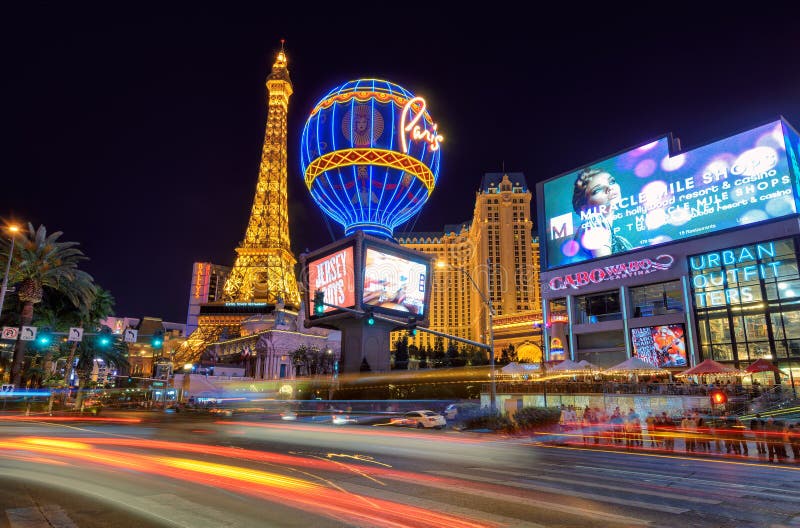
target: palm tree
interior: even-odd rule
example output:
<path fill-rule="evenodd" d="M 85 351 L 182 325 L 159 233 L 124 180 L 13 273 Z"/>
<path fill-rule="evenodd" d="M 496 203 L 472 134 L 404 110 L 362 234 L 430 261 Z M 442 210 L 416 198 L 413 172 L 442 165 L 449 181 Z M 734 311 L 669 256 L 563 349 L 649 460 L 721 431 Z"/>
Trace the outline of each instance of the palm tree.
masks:
<path fill-rule="evenodd" d="M 128 367 L 128 348 L 127 343 L 123 342 L 118 335 L 112 339 L 110 344 L 106 346 L 101 345 L 95 340 L 90 339 L 80 342 L 76 348 L 78 359 L 76 369 L 78 377 L 78 390 L 76 402 L 76 408 L 80 408 L 83 397 L 82 391 L 93 369 L 95 360 L 101 359 L 108 367 L 114 366 L 118 369 Z"/>
<path fill-rule="evenodd" d="M 56 232 L 48 235 L 44 226 L 34 229 L 33 224 L 28 224 L 28 233 L 21 233 L 17 239 L 18 252 L 8 278 L 13 283 L 19 283 L 17 295 L 22 306 L 20 321 L 23 326 L 29 325 L 33 319 L 34 305 L 42 301 L 44 289 L 48 288 L 60 291 L 77 307 L 90 305 L 95 295 L 95 288 L 92 277 L 85 272 L 78 269 L 78 263 L 89 259 L 77 248 L 78 242 L 57 242 L 63 232 Z M 11 376 L 12 384 L 19 386 L 21 381 L 27 341 L 17 340 L 15 348 Z M 1 249 L 7 258 L 10 248 L 10 242 L 0 238 Z"/>
<path fill-rule="evenodd" d="M 113 315 L 113 309 L 115 301 L 110 292 L 96 285 L 94 298 L 91 303 L 82 307 L 79 312 L 79 318 L 80 326 L 91 331 L 97 330 L 101 325 L 101 321 Z M 79 343 L 73 341 L 72 343 L 65 367 L 64 385 L 68 385 L 76 353 Z"/>

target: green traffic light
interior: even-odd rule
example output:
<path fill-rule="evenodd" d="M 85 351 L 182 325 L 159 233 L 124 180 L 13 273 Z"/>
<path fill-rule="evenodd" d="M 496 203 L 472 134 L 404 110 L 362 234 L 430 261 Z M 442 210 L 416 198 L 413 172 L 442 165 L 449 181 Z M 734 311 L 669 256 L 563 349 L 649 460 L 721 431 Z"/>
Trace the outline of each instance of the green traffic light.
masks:
<path fill-rule="evenodd" d="M 99 344 L 104 347 L 109 345 L 111 343 L 111 339 L 109 338 L 110 337 L 104 336 L 99 339 Z"/>

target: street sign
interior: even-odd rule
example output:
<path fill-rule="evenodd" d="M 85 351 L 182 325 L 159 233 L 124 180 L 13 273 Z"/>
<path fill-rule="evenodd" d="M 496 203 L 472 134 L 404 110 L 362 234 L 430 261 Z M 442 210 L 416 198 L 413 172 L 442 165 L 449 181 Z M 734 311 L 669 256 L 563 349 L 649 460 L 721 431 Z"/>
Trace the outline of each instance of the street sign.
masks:
<path fill-rule="evenodd" d="M 138 330 L 132 329 L 126 329 L 124 333 L 124 341 L 128 343 L 134 343 L 137 341 L 138 335 Z"/>
<path fill-rule="evenodd" d="M 156 381 L 154 382 L 152 382 L 152 386 L 155 387 L 164 387 L 165 383 L 164 382 Z"/>
<path fill-rule="evenodd" d="M 4 393 L 8 393 L 13 392 L 14 388 L 14 384 L 2 384 L 2 386 L 0 392 Z"/>
<path fill-rule="evenodd" d="M 16 340 L 19 335 L 19 329 L 15 327 L 11 327 L 5 326 L 2 330 L 2 339 L 9 340 Z"/>
<path fill-rule="evenodd" d="M 37 334 L 37 327 L 29 326 L 22 326 L 21 331 L 20 340 L 27 341 L 35 341 Z"/>
<path fill-rule="evenodd" d="M 68 334 L 68 341 L 73 342 L 81 342 L 83 337 L 84 329 L 79 327 L 71 327 Z"/>

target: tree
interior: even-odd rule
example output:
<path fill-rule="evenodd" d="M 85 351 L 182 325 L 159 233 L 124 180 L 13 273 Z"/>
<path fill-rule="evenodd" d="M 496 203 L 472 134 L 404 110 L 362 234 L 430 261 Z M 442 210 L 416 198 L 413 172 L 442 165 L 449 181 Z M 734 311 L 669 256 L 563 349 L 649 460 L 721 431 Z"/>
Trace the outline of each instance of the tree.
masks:
<path fill-rule="evenodd" d="M 82 390 L 87 384 L 88 379 L 92 372 L 96 360 L 102 360 L 109 368 L 128 369 L 128 345 L 117 335 L 112 341 L 110 346 L 103 346 L 98 344 L 96 340 L 92 339 L 85 339 L 79 343 L 76 348 L 78 361 L 77 359 L 76 371 L 78 378 L 78 394 L 76 402 L 76 407 L 80 408 L 82 400 Z"/>
<path fill-rule="evenodd" d="M 457 342 L 453 341 L 449 341 L 445 357 L 446 366 L 452 367 L 457 366 L 458 360 L 458 355 L 459 351 Z"/>
<path fill-rule="evenodd" d="M 95 295 L 95 287 L 91 276 L 78 268 L 78 263 L 89 259 L 77 248 L 78 242 L 58 242 L 63 232 L 56 232 L 48 235 L 44 226 L 34 229 L 33 224 L 28 224 L 28 231 L 18 234 L 15 250 L 17 254 L 9 273 L 9 282 L 18 283 L 17 295 L 22 306 L 20 321 L 21 325 L 30 325 L 33 319 L 35 305 L 41 302 L 46 288 L 61 291 L 77 308 L 90 305 Z M 11 377 L 12 384 L 20 386 L 27 342 L 18 339 L 15 346 Z M 0 246 L 5 257 L 9 257 L 10 241 L 0 238 Z"/>
<path fill-rule="evenodd" d="M 444 340 L 441 336 L 437 336 L 434 342 L 434 349 L 430 357 L 431 361 L 429 362 L 429 366 L 436 368 L 440 368 L 443 366 L 445 354 L 444 344 Z"/>
<path fill-rule="evenodd" d="M 406 370 L 408 367 L 409 354 L 408 337 L 404 335 L 397 342 L 395 348 L 395 369 L 400 370 Z"/>
<path fill-rule="evenodd" d="M 517 353 L 513 344 L 510 344 L 507 348 L 503 348 L 498 363 L 502 364 L 506 364 L 517 361 L 518 357 L 517 358 Z"/>
<path fill-rule="evenodd" d="M 95 294 L 90 304 L 86 305 L 79 311 L 78 318 L 80 326 L 91 331 L 97 331 L 101 326 L 101 322 L 114 314 L 113 309 L 115 302 L 114 298 L 108 290 L 95 286 Z M 65 367 L 64 385 L 67 386 L 72 372 L 74 360 L 80 342 L 72 342 Z"/>

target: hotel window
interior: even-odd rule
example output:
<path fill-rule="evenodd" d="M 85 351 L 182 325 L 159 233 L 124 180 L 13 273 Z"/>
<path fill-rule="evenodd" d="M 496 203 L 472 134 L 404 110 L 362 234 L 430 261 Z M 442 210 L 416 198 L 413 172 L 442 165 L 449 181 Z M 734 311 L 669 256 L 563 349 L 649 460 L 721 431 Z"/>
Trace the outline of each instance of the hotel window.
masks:
<path fill-rule="evenodd" d="M 669 313 L 679 313 L 683 312 L 683 304 L 681 288 L 681 284 L 678 280 L 664 283 L 647 285 L 639 287 L 630 287 L 632 317 L 644 317 L 656 315 L 661 315 Z"/>
<path fill-rule="evenodd" d="M 618 290 L 608 292 L 577 297 L 577 322 L 582 324 L 599 322 L 622 319 L 620 299 Z"/>

